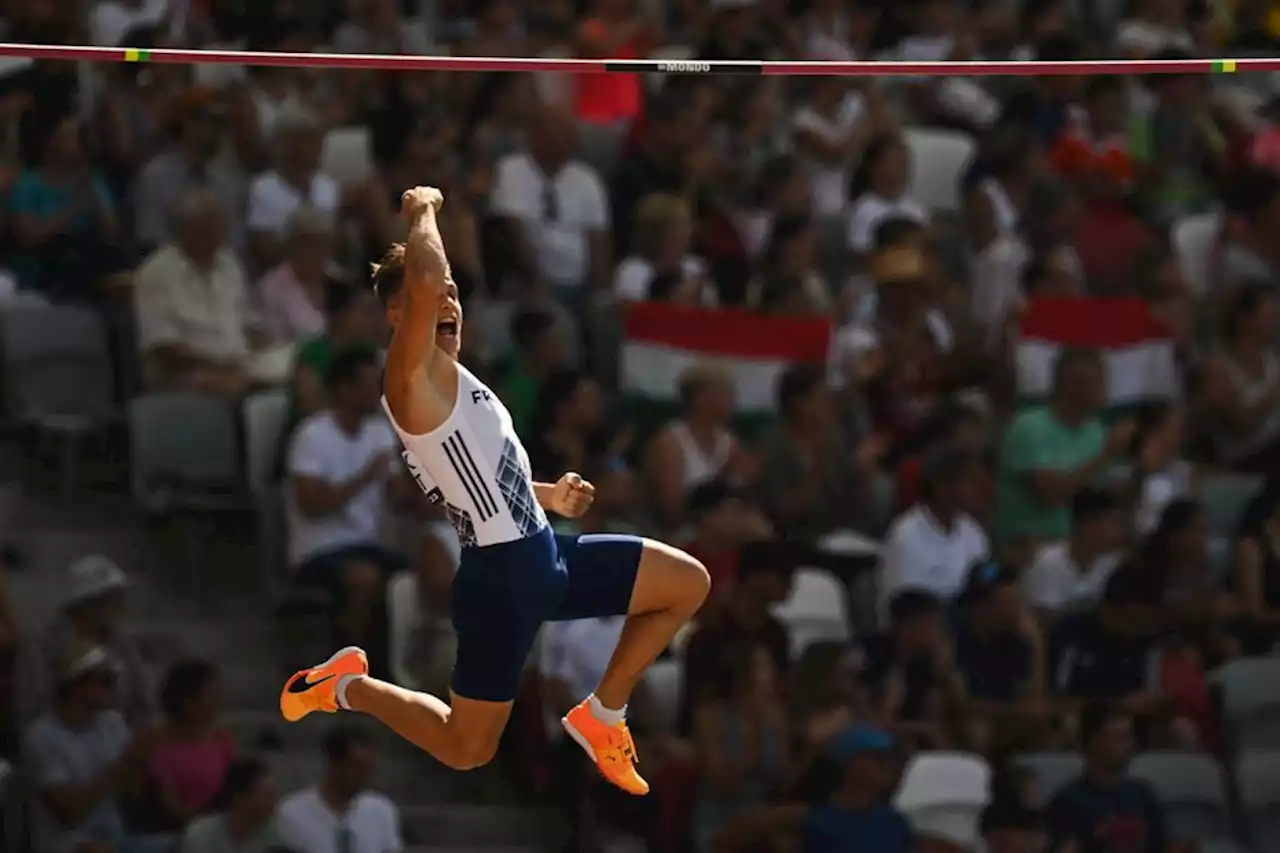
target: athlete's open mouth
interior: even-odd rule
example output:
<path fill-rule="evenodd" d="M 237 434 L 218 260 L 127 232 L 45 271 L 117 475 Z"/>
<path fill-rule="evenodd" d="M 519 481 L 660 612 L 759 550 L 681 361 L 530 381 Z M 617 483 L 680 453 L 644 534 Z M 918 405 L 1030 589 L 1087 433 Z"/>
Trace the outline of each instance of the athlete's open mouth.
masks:
<path fill-rule="evenodd" d="M 456 336 L 458 327 L 457 321 L 451 320 L 442 321 L 437 324 L 437 336 L 447 336 L 452 337 Z"/>

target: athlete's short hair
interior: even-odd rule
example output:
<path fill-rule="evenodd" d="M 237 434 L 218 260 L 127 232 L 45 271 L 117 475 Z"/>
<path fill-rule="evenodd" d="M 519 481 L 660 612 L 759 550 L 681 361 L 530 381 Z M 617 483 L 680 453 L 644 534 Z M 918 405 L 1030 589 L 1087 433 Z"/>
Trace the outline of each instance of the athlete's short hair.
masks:
<path fill-rule="evenodd" d="M 378 262 L 371 264 L 371 279 L 374 290 L 385 306 L 394 297 L 400 293 L 404 283 L 406 247 L 404 243 L 393 243 Z"/>

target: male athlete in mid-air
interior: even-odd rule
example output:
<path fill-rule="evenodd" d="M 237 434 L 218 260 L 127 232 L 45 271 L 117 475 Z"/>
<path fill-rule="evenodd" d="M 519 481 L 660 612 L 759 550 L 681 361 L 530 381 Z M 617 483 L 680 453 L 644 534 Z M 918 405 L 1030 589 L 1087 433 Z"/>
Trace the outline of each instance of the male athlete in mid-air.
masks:
<path fill-rule="evenodd" d="M 624 717 L 627 700 L 643 673 L 702 604 L 710 588 L 707 572 L 694 558 L 665 544 L 628 535 L 553 535 L 543 510 L 571 518 L 581 515 L 593 502 L 593 487 L 576 473 L 566 473 L 554 484 L 533 482 L 526 453 L 499 398 L 458 361 L 463 315 L 435 218 L 444 198 L 437 189 L 420 187 L 404 192 L 401 211 L 410 229 L 406 244 L 394 246 L 372 276 L 394 333 L 386 359 L 383 404 L 404 446 L 404 458 L 421 488 L 447 511 L 464 546 L 451 600 L 458 647 L 449 702 L 369 677 L 366 654 L 355 646 L 343 649 L 321 665 L 296 673 L 281 693 L 281 713 L 292 722 L 314 711 L 353 710 L 371 715 L 448 766 L 467 770 L 491 761 L 511 711 L 527 655 L 543 622 L 626 614 L 625 627 L 596 692 L 567 713 L 561 723 L 609 781 L 633 795 L 647 794 L 649 787 L 635 769 L 634 746 Z"/>

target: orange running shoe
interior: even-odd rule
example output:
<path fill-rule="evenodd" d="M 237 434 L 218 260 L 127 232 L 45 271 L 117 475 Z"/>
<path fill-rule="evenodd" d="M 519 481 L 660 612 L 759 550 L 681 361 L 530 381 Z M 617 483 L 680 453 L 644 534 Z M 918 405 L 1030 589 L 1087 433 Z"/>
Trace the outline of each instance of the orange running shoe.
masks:
<path fill-rule="evenodd" d="M 367 655 L 361 648 L 350 646 L 340 650 L 319 666 L 299 671 L 286 682 L 280 697 L 280 707 L 283 718 L 294 723 L 314 711 L 333 713 L 339 710 L 336 688 L 341 677 L 347 675 L 368 675 Z"/>
<path fill-rule="evenodd" d="M 630 794 L 639 796 L 646 795 L 650 789 L 648 784 L 636 771 L 637 758 L 633 740 L 625 721 L 612 725 L 602 722 L 593 715 L 586 700 L 568 712 L 561 722 L 568 735 L 582 747 L 606 780 Z"/>

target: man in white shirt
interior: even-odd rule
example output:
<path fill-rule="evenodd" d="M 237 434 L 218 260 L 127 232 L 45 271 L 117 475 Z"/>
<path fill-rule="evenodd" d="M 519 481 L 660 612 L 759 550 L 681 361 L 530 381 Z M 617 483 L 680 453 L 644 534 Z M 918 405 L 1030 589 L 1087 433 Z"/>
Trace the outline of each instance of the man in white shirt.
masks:
<path fill-rule="evenodd" d="M 1125 518 L 1117 499 L 1103 490 L 1084 489 L 1072 500 L 1072 531 L 1068 541 L 1050 543 L 1040 549 L 1021 580 L 1025 599 L 1043 616 L 1053 617 L 1073 609 L 1091 607 L 1100 601 L 1107 581 L 1120 563 L 1125 534 Z"/>
<path fill-rule="evenodd" d="M 376 762 L 375 746 L 369 736 L 355 727 L 341 726 L 330 731 L 324 741 L 325 765 L 319 784 L 289 796 L 281 803 L 277 817 L 279 833 L 288 849 L 310 853 L 400 853 L 404 848 L 399 811 L 391 799 L 368 788 Z"/>
<path fill-rule="evenodd" d="M 978 462 L 972 455 L 962 450 L 944 447 L 935 450 L 926 458 L 920 477 L 921 500 L 893 523 L 882 552 L 880 588 L 881 612 L 887 611 L 887 604 L 897 593 L 907 590 L 927 592 L 943 602 L 952 602 L 962 589 L 969 570 L 975 561 L 989 556 L 989 542 L 981 527 L 968 513 L 974 499 Z"/>
<path fill-rule="evenodd" d="M 305 204 L 335 219 L 338 215 L 342 199 L 340 187 L 335 180 L 319 170 L 323 136 L 320 126 L 309 116 L 295 114 L 282 117 L 277 126 L 277 140 L 279 154 L 275 168 L 257 176 L 250 185 L 247 212 L 250 246 L 254 261 L 265 269 L 280 259 L 283 237 L 294 214 Z"/>
<path fill-rule="evenodd" d="M 528 150 L 505 157 L 497 165 L 491 201 L 494 213 L 511 221 L 527 263 L 560 297 L 575 305 L 583 300 L 587 288 L 605 288 L 609 279 L 609 203 L 604 184 L 592 166 L 574 159 L 575 126 L 571 116 L 553 107 L 541 107 L 530 120 Z"/>
<path fill-rule="evenodd" d="M 287 458 L 286 513 L 289 537 L 289 559 L 300 583 L 325 587 L 335 596 L 337 626 L 347 642 L 358 644 L 377 628 L 373 618 L 382 602 L 386 578 L 406 565 L 402 557 L 381 544 L 382 525 L 388 509 L 388 495 L 398 498 L 410 494 L 398 455 L 399 443 L 380 410 L 381 370 L 375 351 L 356 347 L 334 356 L 326 377 L 330 406 L 302 421 L 291 441 Z"/>

